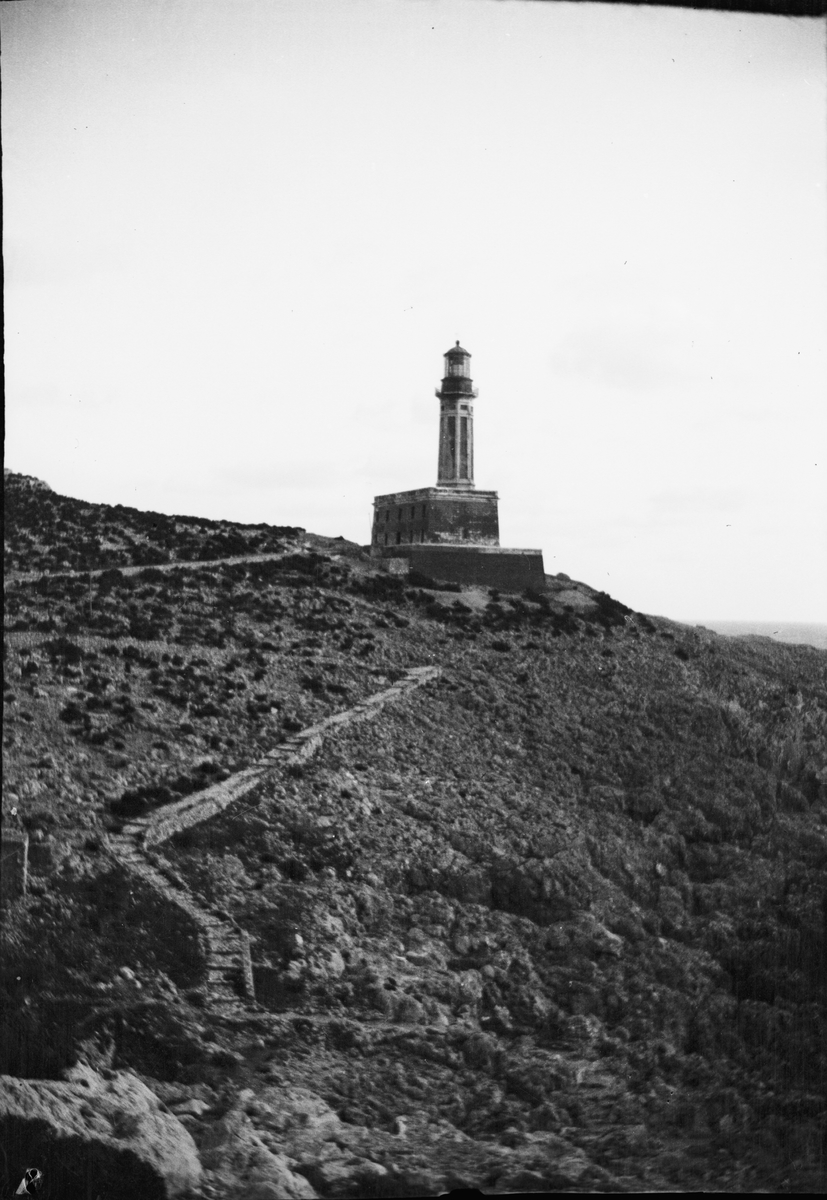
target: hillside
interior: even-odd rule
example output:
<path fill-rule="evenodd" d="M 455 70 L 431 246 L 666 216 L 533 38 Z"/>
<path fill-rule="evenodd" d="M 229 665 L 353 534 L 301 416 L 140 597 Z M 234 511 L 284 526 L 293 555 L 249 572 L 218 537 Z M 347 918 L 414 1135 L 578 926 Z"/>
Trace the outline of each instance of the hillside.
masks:
<path fill-rule="evenodd" d="M 7 910 L 3 932 L 4 1072 L 62 1092 L 68 1113 L 83 1082 L 128 1090 L 137 1112 L 154 1113 L 189 1176 L 141 1158 L 139 1125 L 117 1145 L 149 1171 L 135 1196 L 421 1196 L 464 1185 L 488 1191 L 823 1190 L 824 1182 L 827 656 L 814 648 L 727 637 L 638 614 L 588 586 L 555 576 L 543 593 L 504 597 L 382 575 L 355 545 L 287 529 L 154 516 L 70 500 L 7 474 L 4 824 L 29 832 L 30 893 Z M 443 673 L 356 724 L 332 725 L 313 755 L 266 773 L 233 805 L 147 852 L 153 869 L 202 911 L 249 938 L 256 995 L 223 1012 L 211 992 L 202 936 L 161 893 L 140 882 L 119 851 L 125 831 L 221 784 L 330 717 L 350 712 L 418 666 Z M 7 1115 L 9 1144 L 29 1153 L 33 1137 L 68 1199 L 87 1194 L 76 1157 L 68 1168 L 38 1122 Z M 106 1195 L 113 1152 L 95 1141 L 95 1187 Z M 147 545 L 169 555 L 147 565 Z"/>
<path fill-rule="evenodd" d="M 34 478 L 4 471 L 4 572 L 52 572 L 64 570 L 83 571 L 99 569 L 163 564 L 175 561 L 195 561 L 284 550 L 285 541 L 294 540 L 305 531 L 294 527 L 250 526 L 229 522 L 145 512 L 129 507 L 87 503 L 55 493 L 47 484 Z"/>

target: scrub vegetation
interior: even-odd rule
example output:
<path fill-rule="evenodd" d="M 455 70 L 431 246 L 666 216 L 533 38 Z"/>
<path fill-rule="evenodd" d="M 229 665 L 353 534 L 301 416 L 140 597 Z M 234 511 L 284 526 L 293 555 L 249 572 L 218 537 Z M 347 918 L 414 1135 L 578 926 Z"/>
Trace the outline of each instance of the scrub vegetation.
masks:
<path fill-rule="evenodd" d="M 53 1080 L 73 1064 L 138 1075 L 191 1131 L 206 1171 L 194 1195 L 251 1196 L 253 1154 L 278 1196 L 406 1196 L 470 1185 L 488 1191 L 823 1190 L 824 1181 L 827 798 L 827 677 L 825 652 L 753 638 L 732 639 L 644 614 L 567 577 L 548 578 L 546 590 L 511 596 L 381 573 L 357 545 L 292 529 L 165 517 L 60 498 L 36 481 L 7 474 L 3 821 L 30 834 L 30 893 L 7 910 L 3 928 L 4 1073 Z M 250 934 L 258 1003 L 239 1021 L 214 1015 L 195 932 L 127 878 L 108 845 L 123 823 L 230 776 L 297 731 L 371 696 L 411 666 L 440 665 L 442 678 L 325 741 L 317 755 L 159 848 L 155 859 L 186 893 Z"/>

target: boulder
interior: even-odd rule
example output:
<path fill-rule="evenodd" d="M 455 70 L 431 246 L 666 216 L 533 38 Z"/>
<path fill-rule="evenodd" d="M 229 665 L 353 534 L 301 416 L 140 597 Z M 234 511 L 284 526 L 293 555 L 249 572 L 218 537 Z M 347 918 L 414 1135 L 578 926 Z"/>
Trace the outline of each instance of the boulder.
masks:
<path fill-rule="evenodd" d="M 301 1170 L 322 1195 L 332 1197 L 381 1196 L 389 1174 L 388 1170 L 376 1162 L 357 1155 L 345 1153 L 333 1146 L 328 1153 L 301 1161 Z"/>
<path fill-rule="evenodd" d="M 161 1110 L 160 1100 L 132 1072 L 107 1072 L 105 1076 L 83 1065 L 68 1070 L 63 1081 L 27 1080 L 9 1076 L 0 1077 L 0 1130 L 12 1176 L 34 1165 L 41 1170 L 52 1195 L 75 1195 L 82 1179 L 86 1194 L 106 1200 L 166 1200 L 198 1187 L 202 1174 L 196 1147 L 189 1133 L 176 1118 Z"/>
<path fill-rule="evenodd" d="M 284 1155 L 270 1151 L 256 1132 L 250 1119 L 241 1107 L 236 1106 L 207 1130 L 201 1144 L 202 1160 L 225 1197 L 242 1197 L 246 1200 L 316 1200 L 317 1193 L 307 1179 L 291 1170 L 290 1162 Z"/>
<path fill-rule="evenodd" d="M 318 1155 L 323 1144 L 335 1141 L 341 1144 L 347 1143 L 349 1130 L 324 1099 L 307 1089 L 291 1086 L 279 1088 L 268 1088 L 259 1093 L 260 1110 L 256 1117 L 260 1123 L 276 1131 L 286 1154 L 299 1161 Z"/>

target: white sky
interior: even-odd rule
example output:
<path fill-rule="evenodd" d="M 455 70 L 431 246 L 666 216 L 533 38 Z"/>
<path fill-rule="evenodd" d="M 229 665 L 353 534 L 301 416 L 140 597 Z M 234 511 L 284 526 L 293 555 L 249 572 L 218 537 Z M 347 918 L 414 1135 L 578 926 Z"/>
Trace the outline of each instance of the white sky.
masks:
<path fill-rule="evenodd" d="M 373 494 L 435 484 L 441 353 L 457 339 L 474 354 L 477 486 L 499 488 L 502 544 L 543 548 L 547 570 L 585 580 L 641 610 L 682 618 L 827 621 L 827 223 L 825 219 L 825 22 L 617 5 L 441 0 L 34 0 L 1 6 L 6 295 L 7 465 L 76 497 L 172 512 L 289 524 L 367 543 Z"/>

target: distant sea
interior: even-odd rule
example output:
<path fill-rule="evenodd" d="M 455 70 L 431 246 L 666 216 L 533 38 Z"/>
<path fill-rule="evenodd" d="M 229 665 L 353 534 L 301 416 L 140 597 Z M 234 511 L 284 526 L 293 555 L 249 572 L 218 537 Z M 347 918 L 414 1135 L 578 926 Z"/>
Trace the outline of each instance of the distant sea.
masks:
<path fill-rule="evenodd" d="M 733 637 L 752 634 L 767 637 L 780 642 L 810 645 L 820 649 L 827 649 L 827 623 L 752 622 L 746 621 L 695 620 L 682 622 L 688 625 L 699 625 L 723 635 Z"/>

